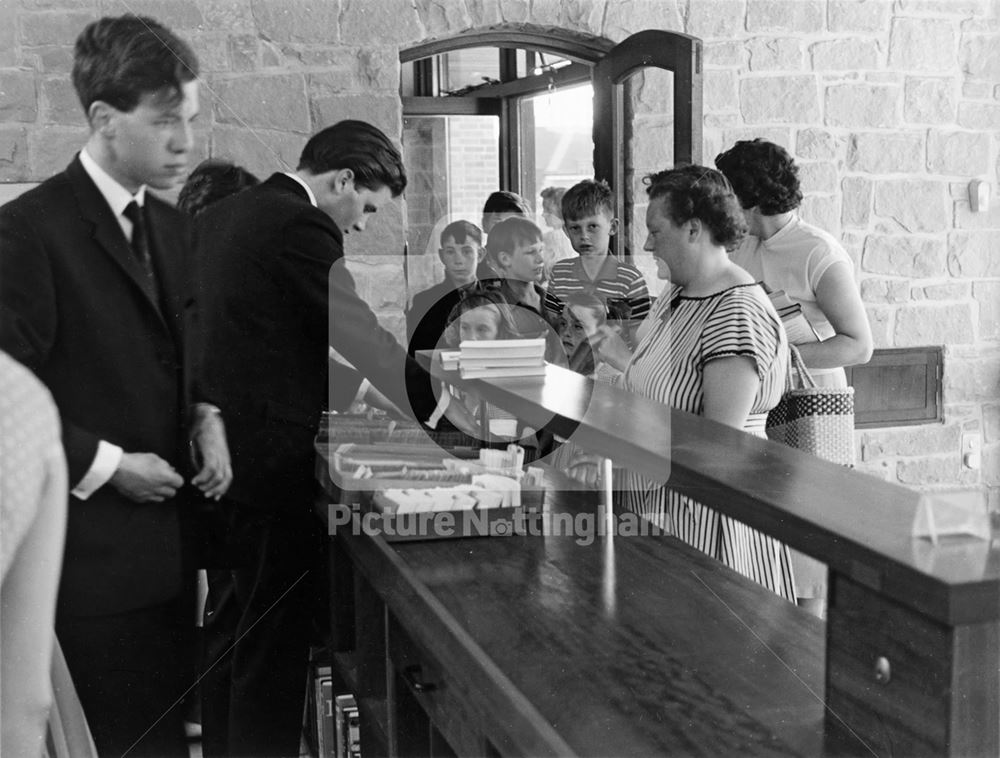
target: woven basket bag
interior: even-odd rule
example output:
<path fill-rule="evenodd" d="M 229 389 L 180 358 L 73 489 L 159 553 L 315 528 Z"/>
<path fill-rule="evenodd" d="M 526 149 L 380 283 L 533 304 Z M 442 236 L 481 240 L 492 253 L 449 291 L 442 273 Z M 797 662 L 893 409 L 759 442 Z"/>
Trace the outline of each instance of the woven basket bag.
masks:
<path fill-rule="evenodd" d="M 797 349 L 790 345 L 790 365 L 786 381 L 786 390 L 781 400 L 767 415 L 766 430 L 768 438 L 815 455 L 826 460 L 851 467 L 855 465 L 854 424 L 854 389 L 850 387 L 842 388 L 818 388 L 808 372 Z"/>

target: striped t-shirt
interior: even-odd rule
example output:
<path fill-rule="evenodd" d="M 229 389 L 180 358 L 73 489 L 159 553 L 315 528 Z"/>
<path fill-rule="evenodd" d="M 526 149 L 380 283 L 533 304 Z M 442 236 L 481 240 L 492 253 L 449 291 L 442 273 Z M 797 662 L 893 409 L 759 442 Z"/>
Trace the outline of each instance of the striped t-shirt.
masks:
<path fill-rule="evenodd" d="M 563 303 L 567 296 L 575 294 L 594 294 L 603 300 L 607 306 L 617 300 L 628 304 L 630 321 L 641 322 L 647 315 L 650 308 L 650 297 L 642 272 L 632 264 L 620 260 L 608 254 L 597 276 L 593 280 L 587 274 L 579 257 L 559 261 L 554 264 L 546 294 L 545 307 L 551 313 L 561 316 Z M 617 314 L 609 308 L 607 318 L 616 318 Z"/>
<path fill-rule="evenodd" d="M 647 323 L 651 324 L 626 367 L 622 381 L 624 387 L 678 409 L 697 414 L 703 414 L 703 368 L 711 360 L 744 355 L 754 363 L 760 383 L 744 430 L 763 437 L 766 412 L 778 403 L 784 391 L 789 349 L 781 321 L 759 284 L 736 285 L 707 297 L 685 297 L 677 286 L 659 300 Z M 788 547 L 773 538 L 631 472 L 626 472 L 623 505 L 660 525 L 675 536 L 793 602 L 795 597 Z"/>

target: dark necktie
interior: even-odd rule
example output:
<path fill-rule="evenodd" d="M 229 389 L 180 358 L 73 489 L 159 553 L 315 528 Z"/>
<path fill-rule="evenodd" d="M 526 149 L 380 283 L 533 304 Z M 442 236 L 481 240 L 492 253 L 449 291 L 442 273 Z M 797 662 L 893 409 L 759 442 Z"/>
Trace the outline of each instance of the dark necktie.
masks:
<path fill-rule="evenodd" d="M 140 265 L 145 277 L 143 285 L 154 302 L 158 302 L 158 289 L 150 251 L 148 230 L 143 209 L 134 200 L 125 207 L 123 215 L 131 221 L 133 225 L 131 244 L 132 251 Z"/>

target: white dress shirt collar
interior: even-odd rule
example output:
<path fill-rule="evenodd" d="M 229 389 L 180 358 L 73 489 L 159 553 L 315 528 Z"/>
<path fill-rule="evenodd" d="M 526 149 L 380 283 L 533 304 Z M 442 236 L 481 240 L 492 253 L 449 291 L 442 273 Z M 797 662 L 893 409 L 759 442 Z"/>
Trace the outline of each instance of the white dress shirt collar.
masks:
<path fill-rule="evenodd" d="M 315 196 L 312 190 L 309 186 L 300 176 L 293 172 L 282 172 L 287 176 L 295 181 L 303 187 L 307 194 L 310 202 L 315 207 L 319 207 Z"/>
<path fill-rule="evenodd" d="M 122 214 L 129 203 L 135 200 L 140 207 L 144 205 L 146 185 L 142 185 L 134 196 L 102 168 L 97 163 L 89 154 L 85 146 L 80 153 L 80 160 L 84 169 L 93 181 L 119 221 L 127 221 Z"/>

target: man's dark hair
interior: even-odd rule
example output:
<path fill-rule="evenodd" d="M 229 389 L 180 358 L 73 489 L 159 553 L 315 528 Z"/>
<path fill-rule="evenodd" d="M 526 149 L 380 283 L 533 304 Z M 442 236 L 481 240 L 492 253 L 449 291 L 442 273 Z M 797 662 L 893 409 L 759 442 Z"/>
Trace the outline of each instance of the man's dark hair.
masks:
<path fill-rule="evenodd" d="M 697 165 L 688 165 L 647 175 L 644 179 L 650 201 L 662 198 L 668 215 L 675 225 L 680 225 L 696 217 L 709 232 L 714 243 L 733 249 L 741 240 L 747 231 L 746 220 L 731 186 L 724 175 L 714 169 Z"/>
<path fill-rule="evenodd" d="M 228 161 L 211 158 L 200 163 L 192 172 L 178 195 L 177 208 L 191 216 L 195 216 L 210 205 L 222 199 L 259 183 L 259 179 L 247 170 Z"/>
<path fill-rule="evenodd" d="M 542 233 L 538 226 L 531 220 L 522 216 L 512 216 L 501 221 L 494 226 L 487 238 L 487 250 L 493 261 L 499 261 L 498 256 L 500 252 L 512 253 L 518 245 L 531 244 L 542 240 Z"/>
<path fill-rule="evenodd" d="M 482 245 L 482 232 L 480 228 L 471 222 L 461 219 L 449 223 L 442 231 L 440 235 L 440 243 L 443 245 L 447 239 L 451 239 L 460 244 L 467 240 L 472 240 L 478 245 Z"/>
<path fill-rule="evenodd" d="M 302 152 L 298 166 L 298 170 L 306 170 L 315 175 L 339 169 L 350 169 L 354 174 L 356 185 L 371 190 L 377 190 L 384 186 L 389 188 L 393 197 L 400 196 L 408 183 L 400 152 L 383 132 L 372 124 L 358 120 L 343 120 L 318 132 L 309 139 Z"/>
<path fill-rule="evenodd" d="M 793 210 L 799 206 L 803 197 L 798 176 L 798 169 L 789 153 L 780 145 L 758 138 L 750 141 L 739 141 L 731 148 L 716 157 L 715 164 L 729 180 L 743 208 L 752 208 L 756 206 L 762 215 L 775 215 Z"/>
<path fill-rule="evenodd" d="M 483 214 L 492 213 L 516 213 L 525 216 L 529 216 L 531 211 L 525 199 L 513 192 L 501 190 L 490 194 L 485 202 L 483 209 Z"/>
<path fill-rule="evenodd" d="M 561 202 L 562 218 L 566 221 L 578 220 L 596 214 L 600 211 L 605 211 L 613 218 L 615 214 L 613 193 L 605 180 L 599 182 L 587 179 L 577 183 L 567 190 L 563 196 Z"/>
<path fill-rule="evenodd" d="M 174 99 L 181 99 L 181 85 L 196 79 L 199 69 L 198 59 L 189 45 L 156 20 L 132 14 L 116 17 L 104 17 L 87 25 L 75 41 L 72 81 L 85 113 L 95 101 L 103 101 L 120 111 L 129 112 L 135 108 L 143 95 L 165 91 Z"/>

